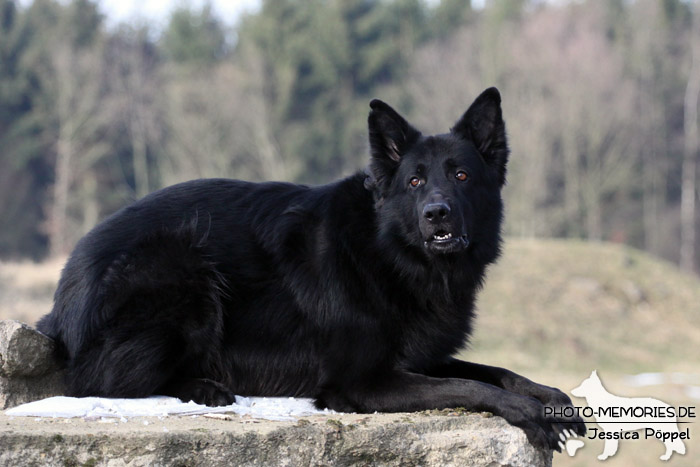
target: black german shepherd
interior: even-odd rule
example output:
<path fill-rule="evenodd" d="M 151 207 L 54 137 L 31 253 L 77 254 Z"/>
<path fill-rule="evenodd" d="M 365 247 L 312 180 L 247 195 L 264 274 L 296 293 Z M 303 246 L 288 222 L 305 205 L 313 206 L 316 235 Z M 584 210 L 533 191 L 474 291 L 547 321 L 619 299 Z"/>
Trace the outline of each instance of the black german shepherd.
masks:
<path fill-rule="evenodd" d="M 569 406 L 571 401 L 562 391 L 535 383 L 507 370 L 455 360 L 452 356 L 465 345 L 470 335 L 475 297 L 483 281 L 486 267 L 499 256 L 502 209 L 501 189 L 505 181 L 508 150 L 498 91 L 493 87 L 480 95 L 449 133 L 425 137 L 385 103 L 373 99 L 368 121 L 371 159 L 367 170 L 334 183 L 314 188 L 286 183 L 252 183 L 222 179 L 195 180 L 160 190 L 108 217 L 79 242 L 64 270 L 56 292 L 54 310 L 39 322 L 38 329 L 57 340 L 66 363 L 69 396 L 139 397 L 160 393 L 215 406 L 233 403 L 235 395 L 312 397 L 318 406 L 345 412 L 392 412 L 457 407 L 492 412 L 524 430 L 533 445 L 558 449 L 559 433 L 568 428 L 584 434 L 582 419 L 545 418 L 544 405 Z"/>

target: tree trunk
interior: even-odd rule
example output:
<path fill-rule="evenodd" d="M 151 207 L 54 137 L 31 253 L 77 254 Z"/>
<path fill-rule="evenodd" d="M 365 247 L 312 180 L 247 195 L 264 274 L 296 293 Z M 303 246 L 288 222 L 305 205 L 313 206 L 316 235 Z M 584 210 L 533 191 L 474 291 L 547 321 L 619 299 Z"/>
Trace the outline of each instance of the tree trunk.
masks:
<path fill-rule="evenodd" d="M 129 96 L 130 116 L 129 122 L 132 148 L 132 159 L 134 174 L 135 195 L 140 198 L 150 193 L 150 185 L 147 154 L 148 150 L 148 138 L 146 126 L 146 104 L 143 97 L 149 90 L 145 81 L 144 76 L 147 72 L 142 53 L 137 45 L 127 51 L 130 64 L 130 72 L 126 80 L 126 92 Z"/>
<path fill-rule="evenodd" d="M 696 217 L 695 206 L 697 174 L 697 162 L 698 152 L 700 148 L 698 130 L 698 98 L 700 94 L 700 17 L 700 8 L 696 2 L 693 13 L 693 23 L 690 40 L 691 48 L 691 65 L 684 100 L 684 155 L 682 167 L 681 206 L 681 231 L 680 264 L 682 270 L 689 272 L 694 272 L 696 267 L 695 254 L 696 230 Z"/>
<path fill-rule="evenodd" d="M 147 148 L 147 137 L 143 122 L 139 114 L 141 109 L 137 108 L 130 122 L 131 129 L 132 159 L 134 173 L 135 191 L 137 197 L 140 198 L 148 194 L 150 190 L 149 176 L 148 171 Z"/>
<path fill-rule="evenodd" d="M 73 150 L 70 136 L 71 132 L 62 127 L 59 135 L 59 139 L 57 143 L 57 150 L 55 172 L 55 179 L 53 189 L 53 202 L 51 208 L 49 231 L 50 254 L 55 257 L 66 253 L 66 237 L 68 196 L 71 182 L 70 173 L 72 154 Z"/>

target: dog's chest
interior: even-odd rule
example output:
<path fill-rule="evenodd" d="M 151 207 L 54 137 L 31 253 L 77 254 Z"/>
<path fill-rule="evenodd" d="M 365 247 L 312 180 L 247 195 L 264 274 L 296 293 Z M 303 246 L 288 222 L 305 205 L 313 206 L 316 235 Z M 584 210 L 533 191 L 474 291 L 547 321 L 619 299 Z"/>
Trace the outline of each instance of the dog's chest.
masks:
<path fill-rule="evenodd" d="M 408 313 L 403 324 L 400 342 L 402 359 L 412 368 L 422 368 L 455 353 L 465 346 L 471 333 L 472 309 L 472 303 L 461 303 L 451 300 L 438 303 L 426 302 L 424 306 Z"/>

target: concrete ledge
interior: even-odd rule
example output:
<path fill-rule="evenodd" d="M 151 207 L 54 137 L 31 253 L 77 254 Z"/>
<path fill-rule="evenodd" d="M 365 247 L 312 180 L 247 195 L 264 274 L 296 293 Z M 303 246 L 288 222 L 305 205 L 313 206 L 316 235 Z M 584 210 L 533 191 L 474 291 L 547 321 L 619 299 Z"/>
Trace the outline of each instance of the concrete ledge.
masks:
<path fill-rule="evenodd" d="M 0 416 L 0 465 L 47 466 L 172 466 L 239 465 L 243 466 L 312 465 L 455 466 L 480 466 L 503 465 L 524 466 L 551 465 L 552 452 L 538 451 L 529 444 L 523 432 L 511 426 L 499 417 L 489 417 L 478 414 L 463 415 L 412 414 L 339 415 L 304 417 L 295 422 L 282 422 L 246 420 L 234 415 L 224 419 L 214 419 L 203 416 L 195 417 L 135 418 L 125 422 L 86 421 L 78 419 L 41 419 Z"/>
<path fill-rule="evenodd" d="M 0 465 L 45 466 L 202 466 L 217 465 L 268 466 L 340 465 L 425 466 L 482 466 L 501 465 L 524 466 L 551 466 L 552 452 L 538 450 L 529 444 L 523 431 L 508 424 L 504 419 L 486 414 L 466 414 L 459 411 L 430 411 L 420 413 L 363 415 L 353 414 L 318 415 L 300 418 L 293 422 L 279 422 L 246 418 L 235 415 L 221 414 L 192 417 L 132 418 L 125 422 L 114 419 L 94 420 L 9 417 L 0 411 Z M 17 321 L 1 321 L 0 326 L 0 409 L 62 393 L 61 373 L 52 355 L 53 341 Z"/>

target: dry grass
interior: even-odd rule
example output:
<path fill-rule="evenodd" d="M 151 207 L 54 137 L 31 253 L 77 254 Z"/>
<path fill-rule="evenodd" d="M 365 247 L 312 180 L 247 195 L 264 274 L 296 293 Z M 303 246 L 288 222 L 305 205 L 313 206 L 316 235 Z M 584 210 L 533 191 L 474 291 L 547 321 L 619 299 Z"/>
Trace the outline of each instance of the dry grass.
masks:
<path fill-rule="evenodd" d="M 476 334 L 472 344 L 472 352 L 490 359 L 502 359 L 525 370 L 558 369 L 564 367 L 577 371 L 589 371 L 594 368 L 619 372 L 666 371 L 698 371 L 700 350 L 700 278 L 682 273 L 673 265 L 659 260 L 636 250 L 615 245 L 568 241 L 533 241 L 509 239 L 502 260 L 490 273 L 480 300 Z"/>
<path fill-rule="evenodd" d="M 38 319 L 51 310 L 53 294 L 66 258 L 56 258 L 42 263 L 24 262 L 0 262 L 0 319 L 16 319 L 34 325 Z"/>

